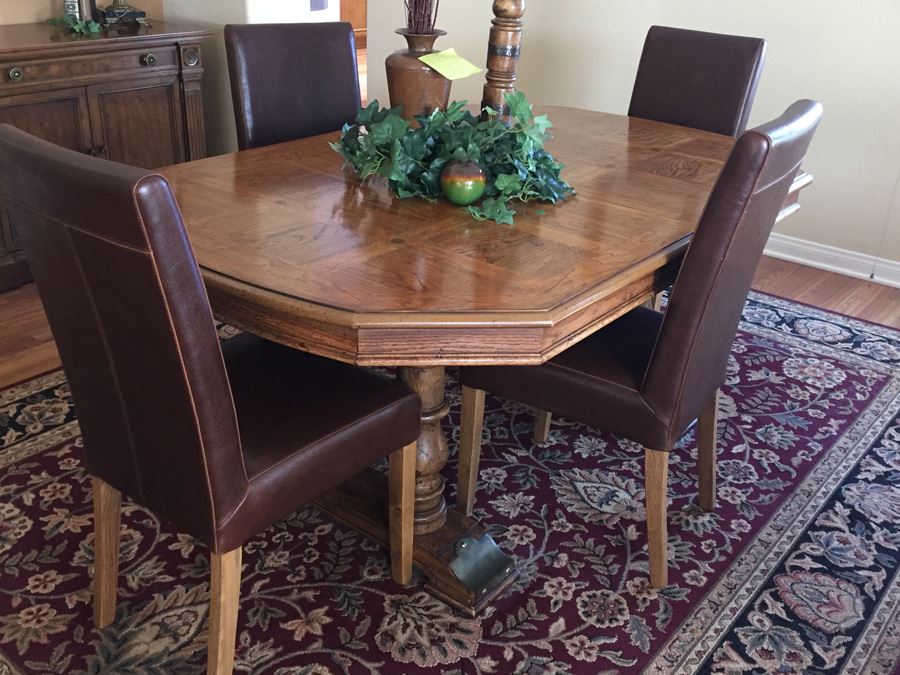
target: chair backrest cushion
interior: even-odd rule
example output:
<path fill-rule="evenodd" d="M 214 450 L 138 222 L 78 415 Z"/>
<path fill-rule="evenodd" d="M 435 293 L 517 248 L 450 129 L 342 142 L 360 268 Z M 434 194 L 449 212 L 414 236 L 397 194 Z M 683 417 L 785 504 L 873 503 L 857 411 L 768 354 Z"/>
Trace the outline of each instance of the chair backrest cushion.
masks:
<path fill-rule="evenodd" d="M 652 26 L 648 32 L 637 72 L 628 115 L 734 136 L 744 131 L 762 70 L 767 41 L 757 38 L 735 36 L 658 26 Z"/>
<path fill-rule="evenodd" d="M 805 100 L 794 104 L 775 121 L 746 132 L 738 139 L 714 187 L 679 271 L 655 348 L 642 385 L 642 395 L 661 418 L 672 421 L 670 441 L 674 442 L 708 402 L 725 379 L 728 356 L 757 265 L 775 221 L 820 120 L 822 108 L 817 102 Z"/>
<path fill-rule="evenodd" d="M 348 22 L 326 23 L 231 25 L 225 26 L 225 40 L 239 146 L 242 150 L 311 136 L 336 130 L 355 118 L 360 102 L 360 93 L 353 28 Z"/>
<path fill-rule="evenodd" d="M 214 548 L 215 525 L 236 510 L 247 488 L 233 403 L 207 295 L 175 199 L 164 177 L 66 150 L 7 125 L 0 125 L 0 188 L 22 240 L 71 388 L 84 440 L 88 471 Z"/>

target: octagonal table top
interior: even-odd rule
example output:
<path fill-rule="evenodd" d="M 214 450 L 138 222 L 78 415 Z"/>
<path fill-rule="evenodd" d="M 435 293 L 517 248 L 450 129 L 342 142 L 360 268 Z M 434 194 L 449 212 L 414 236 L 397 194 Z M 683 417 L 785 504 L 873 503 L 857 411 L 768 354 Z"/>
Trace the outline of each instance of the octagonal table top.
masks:
<path fill-rule="evenodd" d="M 563 175 L 578 193 L 561 204 L 518 204 L 515 226 L 475 221 L 464 209 L 447 203 L 395 199 L 381 178 L 362 184 L 328 145 L 338 135 L 329 134 L 169 167 L 161 171 L 173 184 L 216 316 L 239 327 L 302 349 L 356 363 L 375 365 L 428 365 L 478 363 L 540 363 L 638 304 L 671 280 L 734 139 L 698 130 L 612 114 L 558 107 L 544 107 L 555 127 L 547 147 L 566 166 Z"/>

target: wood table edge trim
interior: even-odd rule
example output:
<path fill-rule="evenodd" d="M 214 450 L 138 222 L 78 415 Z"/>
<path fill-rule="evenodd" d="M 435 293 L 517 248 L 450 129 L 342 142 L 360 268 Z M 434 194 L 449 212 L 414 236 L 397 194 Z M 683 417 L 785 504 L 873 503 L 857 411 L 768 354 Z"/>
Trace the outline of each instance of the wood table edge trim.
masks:
<path fill-rule="evenodd" d="M 539 311 L 413 313 L 393 312 L 359 313 L 327 306 L 264 289 L 205 268 L 201 270 L 217 319 L 282 344 L 357 365 L 383 366 L 388 365 L 419 366 L 458 365 L 536 365 L 544 362 L 569 345 L 589 335 L 671 283 L 674 277 L 673 264 L 680 260 L 690 239 L 686 238 L 639 262 L 626 272 L 606 280 L 549 310 Z M 486 348 L 497 339 L 492 330 L 517 331 L 525 347 L 511 354 L 507 343 L 503 355 Z M 427 344 L 438 332 L 445 340 L 449 335 L 459 347 L 436 354 Z M 568 322 L 582 323 L 565 341 L 555 336 L 554 329 Z M 636 286 L 624 301 L 605 305 L 604 300 L 616 300 L 623 292 L 623 279 L 626 285 Z M 420 333 L 424 341 L 421 350 L 411 347 L 409 331 Z M 396 352 L 398 339 L 404 348 Z"/>

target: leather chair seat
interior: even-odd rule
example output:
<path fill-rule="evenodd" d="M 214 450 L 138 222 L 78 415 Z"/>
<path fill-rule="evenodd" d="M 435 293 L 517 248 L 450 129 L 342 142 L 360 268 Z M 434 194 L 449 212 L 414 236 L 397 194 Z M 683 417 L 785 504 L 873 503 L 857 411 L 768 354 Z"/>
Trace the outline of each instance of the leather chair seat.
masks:
<path fill-rule="evenodd" d="M 401 383 L 368 371 L 279 345 L 244 333 L 222 344 L 222 351 L 233 395 L 248 482 L 247 495 L 237 510 L 219 527 L 220 546 L 227 550 L 292 512 L 296 504 L 310 501 L 391 452 L 396 447 L 414 442 L 420 434 L 419 399 Z M 283 423 L 298 416 L 308 422 L 302 425 Z"/>
<path fill-rule="evenodd" d="M 461 384 L 516 400 L 525 400 L 536 407 L 624 436 L 651 447 L 661 447 L 665 442 L 669 424 L 654 413 L 640 393 L 640 388 L 652 355 L 663 317 L 661 313 L 642 307 L 636 309 L 542 365 L 530 367 L 467 367 L 460 370 Z M 595 405 L 597 400 L 605 402 L 602 406 Z"/>

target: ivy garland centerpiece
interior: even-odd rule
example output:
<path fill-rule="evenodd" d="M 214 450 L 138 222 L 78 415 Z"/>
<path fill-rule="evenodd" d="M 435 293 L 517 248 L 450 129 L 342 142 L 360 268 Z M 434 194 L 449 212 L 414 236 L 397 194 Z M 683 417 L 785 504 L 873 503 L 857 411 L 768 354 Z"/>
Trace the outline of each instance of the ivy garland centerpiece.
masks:
<path fill-rule="evenodd" d="M 492 220 L 498 223 L 513 224 L 515 212 L 510 203 L 536 201 L 555 203 L 574 193 L 573 188 L 560 177 L 563 166 L 544 147 L 552 124 L 546 115 L 534 115 L 532 106 L 523 93 L 510 93 L 505 99 L 510 111 L 509 124 L 505 123 L 493 109 L 485 108 L 484 120 L 465 110 L 466 101 L 454 102 L 444 110 L 436 110 L 429 115 L 417 117 L 420 128 L 413 128 L 402 116 L 398 108 L 382 109 L 376 100 L 359 111 L 355 123 L 344 125 L 339 142 L 330 145 L 356 169 L 362 181 L 376 175 L 384 177 L 393 193 L 401 199 L 418 197 L 435 202 L 442 194 L 442 175 L 447 168 L 459 170 L 458 163 L 475 164 L 484 174 L 484 200 L 467 208 L 477 220 Z"/>

